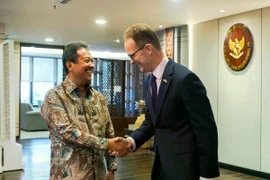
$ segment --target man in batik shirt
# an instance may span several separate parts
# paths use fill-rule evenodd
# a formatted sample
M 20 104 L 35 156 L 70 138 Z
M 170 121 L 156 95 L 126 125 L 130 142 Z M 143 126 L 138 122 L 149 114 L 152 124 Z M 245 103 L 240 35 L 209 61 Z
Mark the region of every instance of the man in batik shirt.
M 114 156 L 109 155 L 108 150 L 119 152 L 120 156 L 126 154 L 130 149 L 127 145 L 125 139 L 121 138 L 114 138 L 114 130 L 108 110 L 106 101 L 102 94 L 90 87 L 90 84 L 94 68 L 93 59 L 86 44 L 82 42 L 71 42 L 65 48 L 62 59 L 67 76 L 64 82 L 54 88 L 47 93 L 41 109 L 42 116 L 46 119 L 50 133 L 51 147 L 51 157 L 50 180 L 114 180 L 114 172 L 117 168 L 117 164 Z M 104 162 L 104 156 L 106 159 L 106 166 Z M 107 165 L 107 174 L 105 168 Z

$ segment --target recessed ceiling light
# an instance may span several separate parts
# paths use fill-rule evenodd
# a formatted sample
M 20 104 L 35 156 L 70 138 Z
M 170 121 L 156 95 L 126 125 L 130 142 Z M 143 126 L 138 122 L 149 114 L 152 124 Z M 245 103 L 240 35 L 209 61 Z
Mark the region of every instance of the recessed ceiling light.
M 55 41 L 51 38 L 45 38 L 45 41 L 48 42 L 52 42 Z
M 162 28 L 164 26 L 160 25 L 159 28 Z
M 95 23 L 98 24 L 106 24 L 106 20 L 100 19 L 98 20 L 96 20 Z
M 118 39 L 112 41 L 119 43 L 120 43 L 120 40 Z
M 225 10 L 220 10 L 221 13 L 225 12 Z

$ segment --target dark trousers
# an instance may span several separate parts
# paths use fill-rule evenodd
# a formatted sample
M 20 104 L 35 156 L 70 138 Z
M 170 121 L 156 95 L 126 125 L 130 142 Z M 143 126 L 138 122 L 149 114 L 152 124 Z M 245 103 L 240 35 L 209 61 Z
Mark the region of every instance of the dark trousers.
M 167 180 L 164 178 L 165 174 L 162 164 L 160 160 L 159 154 L 156 152 L 155 160 L 152 172 L 152 180 Z

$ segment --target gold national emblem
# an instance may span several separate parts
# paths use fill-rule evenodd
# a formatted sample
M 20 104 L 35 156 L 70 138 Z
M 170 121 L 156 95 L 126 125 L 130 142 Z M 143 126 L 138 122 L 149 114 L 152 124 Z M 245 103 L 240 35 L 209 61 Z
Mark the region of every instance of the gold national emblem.
M 226 61 L 226 62 L 231 69 L 235 71 L 240 71 L 244 69 L 247 65 L 252 55 L 253 47 L 253 39 L 251 34 L 247 26 L 241 23 L 237 23 L 230 27 L 231 28 L 227 31 L 227 35 L 224 42 L 224 57 Z

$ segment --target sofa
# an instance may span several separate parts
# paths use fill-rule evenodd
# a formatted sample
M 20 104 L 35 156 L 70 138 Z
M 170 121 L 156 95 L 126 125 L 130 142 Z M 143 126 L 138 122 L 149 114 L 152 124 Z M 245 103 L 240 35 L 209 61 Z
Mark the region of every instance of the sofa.
M 21 130 L 32 131 L 48 130 L 47 122 L 45 121 L 41 115 L 39 110 L 34 110 L 32 104 L 26 102 L 22 102 L 20 108 L 20 128 Z

